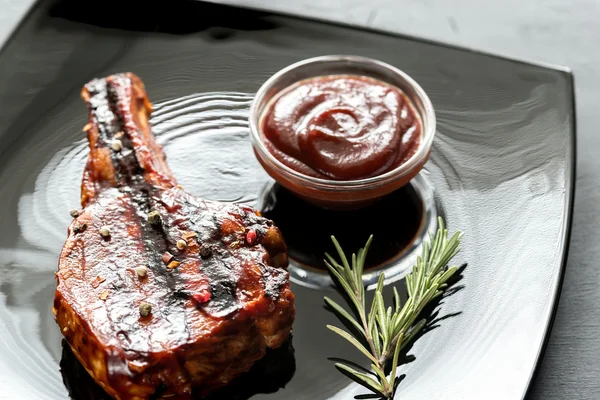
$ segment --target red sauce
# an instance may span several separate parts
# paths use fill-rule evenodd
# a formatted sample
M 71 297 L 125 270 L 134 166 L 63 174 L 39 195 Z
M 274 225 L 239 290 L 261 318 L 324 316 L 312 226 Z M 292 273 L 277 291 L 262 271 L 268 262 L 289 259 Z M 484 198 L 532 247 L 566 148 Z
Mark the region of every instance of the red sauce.
M 412 104 L 401 90 L 381 81 L 366 77 L 350 75 L 332 75 L 312 78 L 298 82 L 279 93 L 267 106 L 261 120 L 264 143 L 271 154 L 285 165 L 299 172 L 313 177 L 337 180 L 355 180 L 376 176 L 394 169 L 407 161 L 417 150 L 420 144 L 422 132 L 421 122 Z

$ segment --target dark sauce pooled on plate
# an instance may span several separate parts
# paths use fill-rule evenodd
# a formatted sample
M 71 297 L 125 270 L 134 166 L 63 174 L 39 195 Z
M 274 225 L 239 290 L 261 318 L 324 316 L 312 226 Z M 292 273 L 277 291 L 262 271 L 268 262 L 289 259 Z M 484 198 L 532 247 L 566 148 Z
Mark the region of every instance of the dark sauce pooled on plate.
M 366 207 L 357 210 L 347 211 L 330 210 L 313 205 L 297 197 L 288 190 L 276 183 L 267 194 L 261 212 L 267 218 L 272 219 L 282 232 L 288 248 L 288 254 L 291 260 L 305 267 L 326 270 L 323 258 L 326 251 L 337 258 L 337 254 L 331 240 L 331 235 L 335 236 L 342 247 L 348 253 L 355 252 L 365 245 L 369 234 L 373 234 L 374 238 L 366 262 L 367 269 L 381 266 L 397 260 L 413 242 L 424 220 L 424 209 L 420 198 L 412 185 L 407 185 Z

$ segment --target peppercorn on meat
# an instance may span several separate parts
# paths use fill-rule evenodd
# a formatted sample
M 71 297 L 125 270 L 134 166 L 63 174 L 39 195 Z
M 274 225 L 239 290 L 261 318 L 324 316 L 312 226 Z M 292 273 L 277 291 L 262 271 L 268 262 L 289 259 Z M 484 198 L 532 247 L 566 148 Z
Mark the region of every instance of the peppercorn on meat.
M 88 137 L 90 154 L 83 174 L 81 190 L 82 211 L 72 213 L 75 217 L 68 230 L 68 236 L 60 257 L 53 311 L 59 326 L 74 353 L 93 378 L 114 398 L 123 400 L 157 398 L 188 398 L 192 392 L 201 394 L 225 385 L 264 356 L 267 347 L 277 348 L 288 338 L 295 315 L 294 296 L 290 289 L 285 244 L 278 228 L 247 206 L 203 200 L 184 191 L 176 182 L 167 165 L 164 153 L 153 137 L 148 121 L 151 109 L 143 84 L 135 75 L 128 73 L 90 81 L 81 92 L 89 110 L 89 123 L 83 128 Z

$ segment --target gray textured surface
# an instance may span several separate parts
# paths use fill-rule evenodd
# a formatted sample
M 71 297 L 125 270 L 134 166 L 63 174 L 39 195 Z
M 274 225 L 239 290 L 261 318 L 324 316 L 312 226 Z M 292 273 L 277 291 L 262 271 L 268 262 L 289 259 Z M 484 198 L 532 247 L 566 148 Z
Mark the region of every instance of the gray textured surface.
M 578 173 L 573 232 L 569 259 L 561 300 L 549 344 L 532 389 L 530 399 L 600 399 L 600 306 L 600 292 L 597 288 L 600 281 L 600 269 L 595 262 L 600 256 L 599 238 L 595 228 L 600 221 L 600 216 L 595 212 L 600 196 L 600 188 L 597 179 L 600 168 L 600 137 L 595 130 L 600 120 L 597 109 L 596 93 L 600 92 L 600 72 L 597 66 L 600 62 L 597 45 L 600 41 L 600 25 L 597 18 L 600 13 L 600 2 L 589 0 L 568 1 L 560 0 L 500 0 L 483 2 L 475 0 L 456 0 L 451 2 L 442 0 L 326 0 L 316 1 L 220 0 L 221 3 L 249 5 L 368 26 L 533 60 L 566 65 L 574 70 L 576 84 L 578 136 Z M 0 0 L 0 44 L 21 17 L 31 0 Z

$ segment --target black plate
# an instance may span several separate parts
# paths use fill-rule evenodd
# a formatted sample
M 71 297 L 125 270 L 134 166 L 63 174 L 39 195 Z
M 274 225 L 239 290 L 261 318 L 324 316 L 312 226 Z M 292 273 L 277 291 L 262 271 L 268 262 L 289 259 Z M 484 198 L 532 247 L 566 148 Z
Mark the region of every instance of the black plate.
M 467 263 L 460 281 L 430 317 L 432 328 L 414 343 L 400 372 L 407 376 L 400 382 L 398 399 L 521 399 L 527 390 L 548 334 L 560 288 L 566 255 L 574 187 L 574 107 L 572 77 L 568 72 L 396 36 L 246 10 L 185 1 L 155 2 L 129 2 L 125 5 L 108 0 L 95 2 L 64 1 L 39 3 L 0 53 L 0 226 L 0 397 L 11 399 L 67 399 L 63 378 L 76 399 L 104 398 L 61 343 L 61 337 L 50 310 L 55 285 L 53 275 L 69 221 L 68 210 L 78 205 L 80 177 L 86 151 L 82 130 L 87 114 L 78 92 L 88 79 L 129 70 L 142 78 L 157 109 L 152 122 L 180 184 L 199 197 L 264 205 L 272 183 L 253 158 L 249 145 L 246 118 L 250 95 L 273 73 L 291 63 L 312 56 L 341 53 L 371 56 L 401 68 L 415 78 L 431 97 L 437 113 L 438 131 L 431 159 L 422 175 L 434 187 L 436 211 L 445 217 L 451 231 L 459 228 L 466 233 L 457 263 Z M 294 284 L 298 310 L 291 347 L 273 353 L 233 390 L 221 392 L 220 399 L 262 399 L 347 399 L 362 391 L 337 372 L 327 357 L 345 357 L 362 360 L 357 352 L 324 327 L 336 319 L 322 308 L 324 291 Z M 300 228 L 327 233 L 336 229 L 316 217 Z M 363 242 L 369 232 L 356 228 L 356 241 Z M 397 209 L 388 222 L 397 224 L 402 213 Z M 290 206 L 284 216 L 296 210 Z

